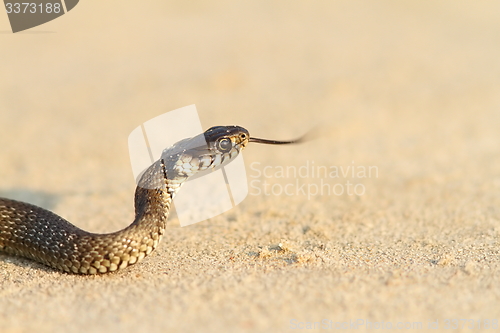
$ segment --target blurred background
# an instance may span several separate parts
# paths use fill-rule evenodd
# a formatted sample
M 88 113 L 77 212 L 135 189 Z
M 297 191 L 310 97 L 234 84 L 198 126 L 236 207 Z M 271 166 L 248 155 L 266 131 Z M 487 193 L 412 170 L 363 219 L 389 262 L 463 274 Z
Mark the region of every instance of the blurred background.
M 38 27 L 12 35 L 6 13 L 0 16 L 0 195 L 29 201 L 55 211 L 80 227 L 97 232 L 109 232 L 124 227 L 131 218 L 134 182 L 128 157 L 127 137 L 134 128 L 157 115 L 195 103 L 204 127 L 235 124 L 247 128 L 253 136 L 275 139 L 292 139 L 312 129 L 321 133 L 317 140 L 295 147 L 250 146 L 244 155 L 248 167 L 254 160 L 266 165 L 304 165 L 308 160 L 320 165 L 376 165 L 380 176 L 362 180 L 367 195 L 355 196 L 251 196 L 236 210 L 192 229 L 176 228 L 148 264 L 126 271 L 151 278 L 137 282 L 127 275 L 85 280 L 38 267 L 26 276 L 30 262 L 2 256 L 3 318 L 0 327 L 12 332 L 32 327 L 53 330 L 61 323 L 88 323 L 108 314 L 111 320 L 102 327 L 165 329 L 220 331 L 288 331 L 290 319 L 306 320 L 371 318 L 375 321 L 443 319 L 453 315 L 473 319 L 498 317 L 498 250 L 500 170 L 498 155 L 500 115 L 500 3 L 493 1 L 350 1 L 255 1 L 171 2 L 81 1 L 70 13 Z M 57 280 L 83 299 L 76 308 L 69 304 L 67 289 L 55 285 Z M 85 294 L 91 284 L 101 294 L 116 293 L 114 299 L 105 300 Z M 46 303 L 62 309 L 51 313 L 36 308 Z M 138 312 L 136 317 L 119 307 L 125 303 Z M 201 264 L 183 262 L 186 251 Z M 233 251 L 236 262 L 216 255 Z M 171 272 L 158 278 L 158 265 Z M 32 307 L 21 307 L 35 297 Z M 208 261 L 206 251 L 216 257 Z M 284 241 L 289 250 L 278 247 Z M 132 293 L 128 283 L 136 283 Z

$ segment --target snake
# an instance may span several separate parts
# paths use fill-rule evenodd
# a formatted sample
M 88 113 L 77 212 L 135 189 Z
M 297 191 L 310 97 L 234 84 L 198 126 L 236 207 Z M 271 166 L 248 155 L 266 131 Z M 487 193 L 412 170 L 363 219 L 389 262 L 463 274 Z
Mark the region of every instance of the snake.
M 102 234 L 87 232 L 77 227 L 55 213 L 32 204 L 0 197 L 0 252 L 30 259 L 63 272 L 78 274 L 102 274 L 120 270 L 139 262 L 154 251 L 165 233 L 166 224 L 173 200 L 183 184 L 190 178 L 198 174 L 219 168 L 234 160 L 249 143 L 274 144 L 287 144 L 298 143 L 301 139 L 285 141 L 262 139 L 251 137 L 245 128 L 238 126 L 214 126 L 199 135 L 182 140 L 163 150 L 159 159 L 150 165 L 140 176 L 136 186 L 134 199 L 135 215 L 133 222 L 127 227 L 117 232 Z

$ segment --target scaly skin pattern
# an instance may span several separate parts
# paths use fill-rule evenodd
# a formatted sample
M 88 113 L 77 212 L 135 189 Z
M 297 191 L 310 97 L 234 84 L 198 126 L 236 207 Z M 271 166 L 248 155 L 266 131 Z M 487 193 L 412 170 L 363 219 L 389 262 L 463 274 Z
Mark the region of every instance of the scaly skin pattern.
M 194 138 L 183 140 L 163 151 L 161 158 L 150 166 L 141 177 L 135 192 L 135 218 L 131 225 L 120 231 L 107 234 L 93 234 L 80 229 L 52 212 L 30 204 L 12 200 L 0 198 L 0 251 L 29 258 L 59 270 L 77 274 L 94 274 L 112 272 L 137 263 L 152 252 L 158 245 L 165 231 L 166 224 L 173 198 L 185 181 L 199 172 L 219 167 L 233 158 L 244 148 L 249 139 L 248 131 L 238 126 L 214 127 Z M 206 145 L 193 146 L 193 142 L 199 142 L 200 137 L 206 139 Z
M 137 186 L 135 197 L 136 201 L 136 214 L 133 224 L 121 231 L 108 234 L 95 234 L 83 231 L 57 215 L 51 212 L 33 205 L 8 199 L 0 199 L 0 250 L 8 253 L 26 257 L 63 271 L 71 273 L 90 274 L 103 273 L 115 271 L 136 263 L 148 255 L 156 248 L 164 233 L 173 194 L 166 191 L 166 179 L 164 185 L 159 189 L 145 189 Z M 158 172 L 158 162 L 147 171 Z

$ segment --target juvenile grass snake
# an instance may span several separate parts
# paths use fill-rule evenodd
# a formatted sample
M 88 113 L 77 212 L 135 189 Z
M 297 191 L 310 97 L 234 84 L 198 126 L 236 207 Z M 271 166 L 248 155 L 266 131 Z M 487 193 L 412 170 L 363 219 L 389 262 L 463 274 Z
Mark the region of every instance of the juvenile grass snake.
M 166 223 L 173 199 L 183 183 L 189 178 L 200 172 L 219 167 L 231 161 L 251 142 L 269 144 L 286 144 L 295 143 L 301 140 L 277 141 L 250 137 L 247 130 L 238 126 L 216 126 L 195 137 L 182 140 L 163 151 L 160 158 L 144 171 L 135 190 L 135 217 L 132 223 L 124 229 L 113 233 L 103 234 L 90 233 L 80 229 L 54 213 L 31 204 L 0 197 L 0 251 L 28 258 L 62 271 L 78 274 L 95 274 L 111 272 L 125 268 L 138 262 L 151 253 L 158 245 L 165 232 Z M 201 138 L 206 144 L 193 146 L 193 142 L 200 142 Z

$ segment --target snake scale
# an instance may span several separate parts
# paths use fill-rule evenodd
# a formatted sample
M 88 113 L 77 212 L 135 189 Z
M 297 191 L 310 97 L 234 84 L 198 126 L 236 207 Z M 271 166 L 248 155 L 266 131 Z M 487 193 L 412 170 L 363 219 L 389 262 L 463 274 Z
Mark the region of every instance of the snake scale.
M 80 229 L 54 213 L 31 204 L 0 197 L 0 251 L 28 258 L 65 272 L 79 274 L 96 274 L 116 271 L 139 262 L 156 248 L 165 232 L 166 224 L 173 198 L 187 179 L 200 172 L 219 167 L 231 161 L 251 142 L 269 144 L 286 144 L 295 143 L 301 140 L 281 141 L 251 138 L 247 130 L 238 126 L 215 126 L 200 135 L 180 141 L 163 151 L 160 158 L 149 167 L 141 176 L 135 191 L 135 217 L 132 223 L 124 229 L 113 233 L 103 234 L 90 233 Z M 206 144 L 198 146 L 201 138 Z

